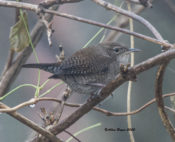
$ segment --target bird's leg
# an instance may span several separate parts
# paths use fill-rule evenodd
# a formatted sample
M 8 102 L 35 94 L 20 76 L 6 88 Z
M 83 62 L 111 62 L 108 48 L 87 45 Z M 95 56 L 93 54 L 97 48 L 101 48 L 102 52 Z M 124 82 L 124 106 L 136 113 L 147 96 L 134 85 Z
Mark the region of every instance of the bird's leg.
M 96 83 L 90 82 L 92 83 L 87 83 L 84 85 L 94 86 L 100 88 L 97 92 L 98 93 L 91 93 L 89 99 L 86 101 L 90 101 L 96 97 L 99 97 L 100 91 L 101 93 L 102 88 L 103 88 L 107 85 L 100 83 Z
M 88 102 L 90 102 L 94 97 L 94 93 L 90 94 L 90 96 L 87 101 Z
M 130 66 L 130 64 L 125 65 L 121 64 L 120 67 L 120 72 L 123 78 L 127 78 L 132 81 L 136 81 L 136 75 L 134 70 L 132 69 L 128 69 Z
M 100 95 L 100 93 L 104 86 L 104 84 L 102 88 L 102 85 L 101 88 L 96 92 L 90 94 L 90 96 L 87 101 L 91 101 L 93 99 L 97 97 L 100 97 L 99 93 Z

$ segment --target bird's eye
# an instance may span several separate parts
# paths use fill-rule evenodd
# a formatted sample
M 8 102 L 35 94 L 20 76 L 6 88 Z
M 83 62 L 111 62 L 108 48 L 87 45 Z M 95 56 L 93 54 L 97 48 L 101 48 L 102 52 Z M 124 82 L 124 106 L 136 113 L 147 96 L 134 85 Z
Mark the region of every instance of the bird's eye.
M 112 49 L 116 52 L 119 52 L 119 48 L 114 48 Z

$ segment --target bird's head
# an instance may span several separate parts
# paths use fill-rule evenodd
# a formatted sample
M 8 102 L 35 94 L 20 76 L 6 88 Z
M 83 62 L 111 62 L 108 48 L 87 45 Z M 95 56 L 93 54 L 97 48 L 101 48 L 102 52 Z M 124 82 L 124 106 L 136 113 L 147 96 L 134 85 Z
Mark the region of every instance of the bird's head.
M 104 42 L 106 43 L 101 43 L 101 45 L 109 56 L 112 57 L 118 58 L 116 59 L 122 64 L 127 64 L 128 62 L 129 57 L 130 53 L 134 52 L 138 52 L 142 50 L 134 48 L 128 48 L 115 42 Z

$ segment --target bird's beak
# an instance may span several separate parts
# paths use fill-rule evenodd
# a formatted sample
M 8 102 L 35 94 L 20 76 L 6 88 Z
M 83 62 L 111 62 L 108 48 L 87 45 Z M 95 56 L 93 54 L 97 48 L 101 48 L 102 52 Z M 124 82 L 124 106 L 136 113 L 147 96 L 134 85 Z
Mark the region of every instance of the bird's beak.
M 140 52 L 142 50 L 135 48 L 129 48 L 129 52 Z

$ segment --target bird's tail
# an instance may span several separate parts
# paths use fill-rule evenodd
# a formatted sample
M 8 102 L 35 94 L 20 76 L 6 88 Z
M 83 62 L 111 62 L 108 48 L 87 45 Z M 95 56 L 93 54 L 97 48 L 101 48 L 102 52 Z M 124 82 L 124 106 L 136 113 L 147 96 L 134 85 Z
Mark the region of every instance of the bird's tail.
M 22 65 L 22 67 L 27 68 L 37 68 L 43 70 L 47 72 L 53 73 L 53 74 L 57 72 L 59 69 L 60 64 L 58 63 L 40 63 L 36 64 L 26 64 Z

